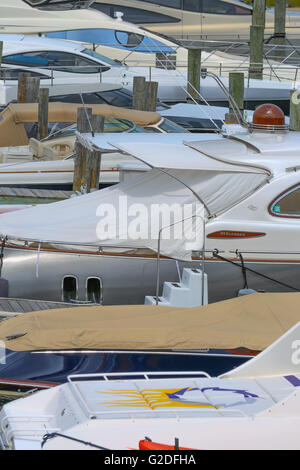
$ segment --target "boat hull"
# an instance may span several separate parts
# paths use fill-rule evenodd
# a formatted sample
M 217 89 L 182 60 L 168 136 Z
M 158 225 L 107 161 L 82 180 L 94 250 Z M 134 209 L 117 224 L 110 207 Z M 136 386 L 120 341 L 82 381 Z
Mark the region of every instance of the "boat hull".
M 144 304 L 146 295 L 156 295 L 157 263 L 157 257 L 153 254 L 142 255 L 139 251 L 127 253 L 114 252 L 103 254 L 94 250 L 93 254 L 81 251 L 55 249 L 41 250 L 25 248 L 13 248 L 5 247 L 4 253 L 2 277 L 9 281 L 9 296 L 16 298 L 25 298 L 54 301 L 86 302 L 91 300 L 88 290 L 88 280 L 92 278 L 98 279 L 101 292 L 98 293 L 99 303 L 105 305 Z M 223 261 L 211 257 L 205 261 L 205 271 L 208 276 L 208 295 L 210 303 L 236 297 L 240 289 L 244 288 L 246 283 L 250 289 L 268 292 L 287 292 L 300 290 L 299 274 L 300 270 L 300 259 L 265 260 L 261 259 L 249 261 L 245 260 L 245 267 L 258 272 L 259 275 L 247 271 L 246 279 L 238 259 Z M 197 259 L 190 262 L 177 262 L 173 259 L 162 258 L 160 264 L 160 296 L 164 281 L 177 282 L 184 267 L 201 268 L 201 260 Z M 64 287 L 65 278 L 74 278 L 76 288 L 71 299 Z

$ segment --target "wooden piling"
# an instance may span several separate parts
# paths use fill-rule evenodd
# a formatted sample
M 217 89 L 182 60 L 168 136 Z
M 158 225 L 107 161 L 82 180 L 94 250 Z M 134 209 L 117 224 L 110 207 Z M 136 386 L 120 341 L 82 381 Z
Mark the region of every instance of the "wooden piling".
M 134 77 L 133 82 L 133 109 L 141 111 L 144 111 L 146 99 L 147 90 L 146 89 L 146 81 L 145 77 Z
M 73 185 L 73 191 L 82 191 L 85 187 L 85 192 L 89 192 L 93 189 L 99 189 L 99 177 L 101 158 L 101 152 L 90 149 L 84 146 L 77 138 L 75 146 L 74 172 Z M 104 131 L 104 117 L 99 115 L 92 115 L 92 108 L 78 108 L 77 117 L 77 130 L 81 133 L 89 133 L 93 132 L 98 133 Z
M 3 48 L 3 43 L 4 42 L 0 41 L 0 68 L 2 63 Z
M 243 115 L 244 111 L 244 73 L 234 72 L 229 74 L 229 92 L 232 97 L 236 103 L 242 115 Z M 225 121 L 228 123 L 237 123 L 239 122 L 236 117 L 234 111 L 229 104 L 229 113 L 225 117 Z
M 264 44 L 264 26 L 252 25 L 250 28 L 250 56 L 249 79 L 258 79 L 263 80 L 263 66 Z
M 187 80 L 188 78 L 187 90 L 188 94 L 187 98 L 187 102 L 192 103 L 201 101 L 199 95 L 200 91 L 201 69 L 201 49 L 191 48 L 188 51 L 188 75 Z
M 101 157 L 102 155 L 100 151 L 96 150 L 88 150 L 86 162 L 86 184 L 87 192 L 91 192 L 92 190 L 99 189 L 100 172 L 101 162 Z M 104 120 L 105 122 L 104 116 L 98 115 L 92 115 L 92 125 L 94 133 L 104 133 Z
M 265 28 L 265 20 L 266 4 L 266 0 L 254 0 L 253 5 L 252 21 L 252 25 L 260 26 L 264 26 Z
M 141 111 L 156 111 L 157 98 L 158 92 L 158 82 L 146 81 L 145 77 L 134 77 L 133 86 L 133 109 Z
M 146 83 L 146 97 L 145 110 L 155 112 L 156 110 L 157 101 L 158 93 L 158 82 L 154 82 L 150 81 Z
M 286 33 L 286 0 L 276 0 L 275 5 L 274 31 L 275 35 L 275 43 L 278 47 L 275 52 L 276 58 L 277 60 L 282 61 L 285 57 L 285 50 L 284 45 L 285 47 Z
M 36 77 L 31 77 L 29 73 L 20 73 L 18 80 L 18 103 L 37 103 L 39 99 L 40 78 Z
M 292 92 L 291 90 L 290 111 L 290 122 L 289 127 L 291 131 L 300 131 L 300 91 L 298 90 L 293 90 Z
M 48 119 L 49 97 L 49 89 L 47 88 L 41 88 L 39 94 L 38 116 L 38 140 L 41 140 L 46 138 L 48 134 Z

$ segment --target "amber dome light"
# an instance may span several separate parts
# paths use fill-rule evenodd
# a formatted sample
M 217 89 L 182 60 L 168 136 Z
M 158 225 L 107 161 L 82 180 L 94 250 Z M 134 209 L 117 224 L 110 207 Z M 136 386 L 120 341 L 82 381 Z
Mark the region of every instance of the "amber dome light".
M 285 126 L 285 116 L 282 110 L 277 106 L 273 104 L 261 104 L 255 111 L 253 115 L 253 125 L 278 126 Z

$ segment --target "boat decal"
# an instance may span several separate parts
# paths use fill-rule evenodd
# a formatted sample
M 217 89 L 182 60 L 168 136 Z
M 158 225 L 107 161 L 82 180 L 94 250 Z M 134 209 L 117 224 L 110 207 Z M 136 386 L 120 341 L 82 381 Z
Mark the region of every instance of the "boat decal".
M 112 407 L 131 407 L 142 408 L 147 407 L 151 409 L 174 407 L 195 408 L 217 409 L 219 408 L 210 403 L 203 401 L 196 401 L 190 402 L 180 398 L 177 399 L 178 394 L 182 394 L 196 389 L 186 388 L 182 390 L 174 389 L 147 389 L 138 391 L 132 390 L 112 390 L 108 392 L 97 392 L 104 394 L 112 395 L 123 399 L 110 402 L 105 404 Z M 124 400 L 124 396 L 129 399 Z
M 291 375 L 283 377 L 291 384 L 295 387 L 300 387 L 300 379 L 297 377 L 293 375 Z
M 117 398 L 110 402 L 105 402 L 105 405 L 112 407 L 130 407 L 143 408 L 147 407 L 153 410 L 160 408 L 176 407 L 191 408 L 213 409 L 217 410 L 226 407 L 231 407 L 249 404 L 263 398 L 246 390 L 234 389 L 228 389 L 219 387 L 203 388 L 204 389 L 187 387 L 180 389 L 146 389 L 137 391 L 133 390 L 111 390 L 107 392 L 98 392 L 96 393 L 110 395 Z M 222 403 L 212 403 L 205 395 L 206 392 L 214 392 L 214 400 L 216 400 L 216 393 L 220 392 Z M 244 397 L 236 402 L 226 404 L 226 399 L 238 396 Z

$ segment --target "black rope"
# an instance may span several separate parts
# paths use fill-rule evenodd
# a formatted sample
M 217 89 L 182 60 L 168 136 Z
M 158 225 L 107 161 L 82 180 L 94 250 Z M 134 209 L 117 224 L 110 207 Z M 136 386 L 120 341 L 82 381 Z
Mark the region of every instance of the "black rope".
M 88 442 L 66 435 L 55 432 L 53 433 L 49 433 L 44 435 L 43 440 L 41 445 L 42 449 L 48 440 L 56 437 L 60 437 L 88 446 L 95 448 L 99 450 L 111 450 L 106 448 L 105 448 L 92 443 Z
M 248 289 L 248 288 L 247 271 L 245 266 L 244 259 L 241 253 L 239 253 L 239 257 L 241 262 L 242 272 L 244 279 L 244 289 Z
M 218 250 L 213 251 L 213 256 L 225 262 L 227 262 L 231 264 L 244 270 L 245 276 L 247 271 L 257 275 L 270 281 L 280 285 L 287 288 L 295 291 L 300 292 L 300 289 L 294 287 L 287 284 L 283 282 L 270 277 L 262 273 L 256 271 L 244 265 L 244 259 L 242 263 L 242 264 L 233 261 L 223 257 L 219 255 Z M 248 282 L 246 285 L 248 286 Z

